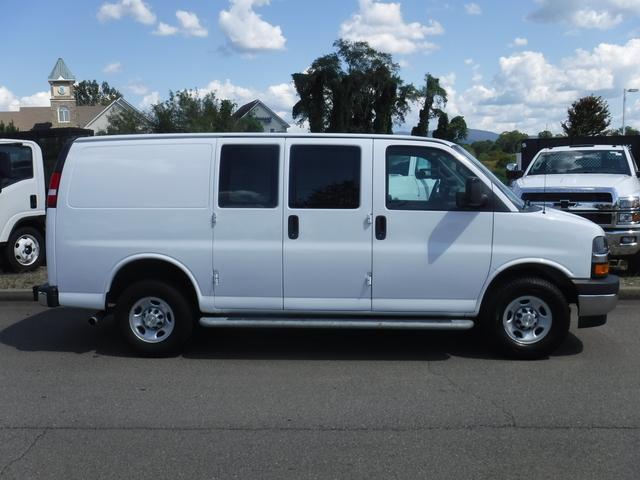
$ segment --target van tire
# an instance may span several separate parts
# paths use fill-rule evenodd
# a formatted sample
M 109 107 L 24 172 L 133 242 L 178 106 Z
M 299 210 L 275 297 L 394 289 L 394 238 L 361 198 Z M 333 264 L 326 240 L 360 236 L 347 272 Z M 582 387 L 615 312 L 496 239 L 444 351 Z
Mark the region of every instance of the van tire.
M 503 353 L 512 358 L 527 360 L 545 358 L 555 350 L 565 339 L 568 333 L 570 324 L 570 309 L 565 297 L 558 287 L 543 278 L 533 277 L 523 277 L 501 285 L 496 289 L 483 310 L 483 327 L 490 338 Z
M 43 233 L 34 227 L 21 227 L 14 230 L 9 237 L 5 249 L 4 256 L 6 269 L 16 273 L 22 273 L 34 270 L 43 265 L 45 254 L 45 243 Z M 18 250 L 19 259 L 16 254 L 16 250 Z
M 144 280 L 137 282 L 126 288 L 117 300 L 114 312 L 116 322 L 128 344 L 132 346 L 138 353 L 148 356 L 165 356 L 178 354 L 192 332 L 194 320 L 194 310 L 183 294 L 171 284 L 154 280 Z

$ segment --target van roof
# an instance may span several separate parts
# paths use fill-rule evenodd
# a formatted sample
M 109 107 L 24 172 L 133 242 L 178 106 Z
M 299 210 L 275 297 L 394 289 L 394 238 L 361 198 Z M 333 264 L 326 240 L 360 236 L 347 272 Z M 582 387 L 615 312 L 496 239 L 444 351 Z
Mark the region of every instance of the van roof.
M 170 139 L 207 138 L 263 138 L 267 139 L 272 138 L 331 138 L 376 139 L 421 141 L 446 145 L 455 145 L 449 141 L 428 137 L 422 137 L 406 135 L 375 134 L 323 133 L 171 133 L 169 134 L 118 135 L 108 136 L 82 137 L 76 139 L 74 143 L 86 143 L 110 141 L 135 140 Z

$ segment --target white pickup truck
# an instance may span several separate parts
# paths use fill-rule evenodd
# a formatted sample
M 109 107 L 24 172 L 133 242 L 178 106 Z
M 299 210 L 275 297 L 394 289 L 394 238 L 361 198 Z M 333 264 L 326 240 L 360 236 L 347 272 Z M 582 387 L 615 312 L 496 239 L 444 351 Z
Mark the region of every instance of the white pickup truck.
M 640 173 L 630 150 L 626 146 L 606 145 L 580 145 L 545 148 L 538 153 L 524 172 L 519 170 L 516 164 L 507 165 L 507 177 L 513 181 L 512 189 L 521 199 L 532 204 L 561 209 L 588 219 L 601 226 L 606 232 L 613 264 L 623 268 L 630 267 L 640 270 Z
M 44 239 L 45 217 L 45 178 L 41 148 L 34 142 L 21 140 L 0 139 L 0 255 L 5 269 L 17 272 L 33 270 L 44 263 L 45 245 Z

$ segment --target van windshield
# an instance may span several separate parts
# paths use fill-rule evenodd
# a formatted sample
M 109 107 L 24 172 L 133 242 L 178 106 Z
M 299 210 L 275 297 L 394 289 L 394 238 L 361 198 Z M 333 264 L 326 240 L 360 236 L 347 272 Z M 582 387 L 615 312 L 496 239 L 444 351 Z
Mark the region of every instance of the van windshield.
M 492 181 L 493 185 L 497 188 L 520 210 L 524 210 L 526 206 L 525 202 L 522 200 L 508 187 L 492 172 L 481 162 L 465 149 L 456 144 L 451 147 L 457 152 L 461 154 L 471 161 L 478 168 Z
M 530 168 L 528 175 L 563 174 L 609 174 L 630 175 L 629 165 L 623 150 L 573 150 L 569 151 L 553 151 L 541 153 Z

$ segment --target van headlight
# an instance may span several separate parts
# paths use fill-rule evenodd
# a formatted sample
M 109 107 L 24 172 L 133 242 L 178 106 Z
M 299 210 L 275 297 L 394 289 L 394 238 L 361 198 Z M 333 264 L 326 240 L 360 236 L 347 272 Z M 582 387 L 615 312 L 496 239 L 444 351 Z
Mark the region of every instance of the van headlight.
M 619 198 L 618 205 L 620 209 L 640 209 L 640 196 L 631 196 L 627 197 Z
M 592 245 L 592 278 L 599 278 L 606 277 L 609 273 L 609 250 L 607 238 L 604 236 L 599 236 L 594 238 Z

